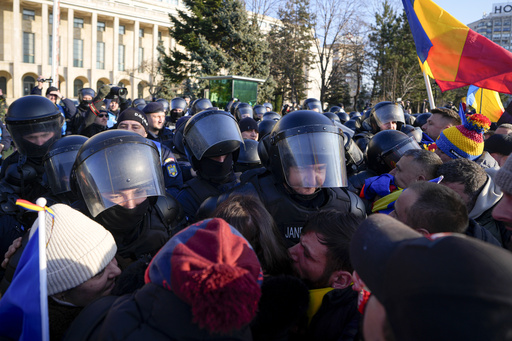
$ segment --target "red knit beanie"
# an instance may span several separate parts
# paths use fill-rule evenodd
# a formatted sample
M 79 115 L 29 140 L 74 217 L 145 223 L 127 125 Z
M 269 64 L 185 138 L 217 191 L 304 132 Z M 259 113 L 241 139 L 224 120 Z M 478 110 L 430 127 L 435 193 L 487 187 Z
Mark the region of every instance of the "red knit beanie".
M 172 291 L 180 298 L 191 306 L 194 322 L 212 332 L 225 333 L 241 328 L 249 323 L 255 316 L 261 292 L 262 271 L 256 255 L 247 241 L 243 238 L 239 232 L 223 220 L 218 218 L 202 221 L 190 226 L 173 237 L 159 252 L 154 258 L 146 271 L 145 278 L 146 283 L 150 282 L 158 284 Z

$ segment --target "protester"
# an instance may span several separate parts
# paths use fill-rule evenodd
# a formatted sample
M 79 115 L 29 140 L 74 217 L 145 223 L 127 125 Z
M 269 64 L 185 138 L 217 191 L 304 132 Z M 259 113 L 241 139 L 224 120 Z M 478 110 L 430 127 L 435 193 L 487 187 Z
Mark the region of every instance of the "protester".
M 484 151 L 488 152 L 498 163 L 500 167 L 503 165 L 512 151 L 512 134 L 495 134 L 486 140 L 485 139 Z
M 504 164 L 502 168 L 497 172 L 495 180 L 496 183 L 500 188 L 503 193 L 503 196 L 499 203 L 495 206 L 493 210 L 492 215 L 495 220 L 503 222 L 505 226 L 508 230 L 512 230 L 512 158 L 509 158 Z

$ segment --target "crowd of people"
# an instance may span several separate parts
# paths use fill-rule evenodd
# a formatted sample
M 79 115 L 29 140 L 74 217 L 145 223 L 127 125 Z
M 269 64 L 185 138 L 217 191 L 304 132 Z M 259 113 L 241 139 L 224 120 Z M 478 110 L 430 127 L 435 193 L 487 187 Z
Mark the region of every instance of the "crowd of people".
M 423 340 L 506 340 L 512 338 L 512 162 L 512 125 L 491 123 L 485 115 L 442 107 L 423 114 L 413 114 L 400 103 L 384 101 L 359 112 L 345 113 L 342 103 L 325 111 L 321 101 L 312 98 L 283 108 L 278 114 L 269 103 L 253 105 L 233 100 L 220 109 L 204 98 L 177 97 L 171 100 L 130 100 L 122 87 L 104 85 L 99 89 L 81 88 L 77 107 L 54 86 L 10 103 L 2 130 L 1 148 L 15 147 L 14 153 L 2 161 L 0 173 L 0 252 L 4 257 L 0 271 L 0 294 L 8 293 L 20 256 L 39 223 L 36 215 L 15 205 L 17 198 L 33 202 L 44 196 L 55 215 L 46 217 L 49 325 L 51 339 L 82 340 L 112 339 L 133 340 Z

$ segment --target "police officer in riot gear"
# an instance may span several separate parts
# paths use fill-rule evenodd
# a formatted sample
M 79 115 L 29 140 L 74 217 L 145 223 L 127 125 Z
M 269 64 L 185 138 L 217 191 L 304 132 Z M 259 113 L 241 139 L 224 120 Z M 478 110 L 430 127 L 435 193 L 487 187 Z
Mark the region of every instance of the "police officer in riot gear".
M 405 123 L 405 120 L 403 108 L 399 103 L 393 102 L 385 101 L 379 103 L 372 107 L 367 118 L 360 117 L 360 125 L 356 125 L 356 135 L 354 136 L 354 140 L 359 147 L 363 152 L 367 151 L 368 144 L 373 135 L 380 131 L 389 130 L 400 130 Z
M 49 199 L 57 203 L 63 203 L 70 205 L 79 199 L 71 189 L 70 181 L 71 171 L 78 152 L 81 147 L 89 138 L 79 135 L 69 135 L 53 142 L 49 148 L 43 159 L 43 163 L 46 174 L 48 185 L 51 191 L 52 195 Z
M 202 202 L 209 197 L 216 196 L 229 190 L 238 183 L 233 170 L 233 162 L 237 159 L 240 147 L 243 141 L 237 122 L 230 113 L 219 110 L 207 110 L 195 115 L 188 120 L 183 130 L 183 143 L 185 152 L 194 170 L 198 176 L 186 182 L 179 193 L 177 199 L 183 207 L 189 223 L 195 220 L 196 213 Z
M 9 106 L 5 121 L 7 127 L 18 150 L 12 154 L 3 162 L 0 173 L 0 200 L 3 213 L 15 214 L 20 212 L 15 205 L 16 199 L 21 198 L 32 201 L 49 193 L 48 188 L 43 185 L 44 168 L 42 160 L 50 145 L 55 141 L 61 138 L 61 129 L 64 119 L 61 113 L 54 103 L 44 96 L 31 95 L 17 99 Z M 21 221 L 29 226 L 31 221 Z
M 161 248 L 170 237 L 180 213 L 180 206 L 171 196 L 166 195 L 157 148 L 153 142 L 131 131 L 115 129 L 97 134 L 84 143 L 77 155 L 72 172 L 73 185 L 83 200 L 81 209 L 112 233 L 118 247 L 118 254 L 126 259 L 135 260 L 148 254 L 153 255 Z
M 323 109 L 322 105 L 320 101 L 314 98 L 309 98 L 305 100 L 303 104 L 303 109 L 306 110 L 310 110 L 315 111 L 319 113 L 323 113 Z
M 188 112 L 188 115 L 192 116 L 197 114 L 204 110 L 212 108 L 213 106 L 210 100 L 205 98 L 200 98 L 193 101 L 195 102 L 192 103 Z
M 260 121 L 263 120 L 263 117 L 266 112 L 267 112 L 267 108 L 262 105 L 255 105 L 253 109 L 254 113 L 254 118 L 256 121 Z
M 253 194 L 258 196 L 274 219 L 279 229 L 290 245 L 298 243 L 302 227 L 310 213 L 325 209 L 334 209 L 344 212 L 351 212 L 365 217 L 365 205 L 358 196 L 345 190 L 347 183 L 345 163 L 343 132 L 333 122 L 323 115 L 309 110 L 301 110 L 290 113 L 278 121 L 271 133 L 259 143 L 266 144 L 266 152 L 259 155 L 267 169 L 245 172 L 241 178 L 242 185 L 235 188 L 232 192 Z M 227 194 L 220 197 L 219 201 L 226 200 Z
M 173 124 L 175 124 L 179 118 L 180 118 L 185 115 L 185 111 L 187 107 L 187 103 L 186 103 L 185 99 L 179 97 L 171 100 L 170 107 L 170 114 L 169 119 L 168 121 Z
M 252 107 L 250 104 L 241 102 L 243 103 L 238 104 L 235 110 L 235 117 L 239 123 L 242 119 L 247 117 L 254 118 L 254 112 Z

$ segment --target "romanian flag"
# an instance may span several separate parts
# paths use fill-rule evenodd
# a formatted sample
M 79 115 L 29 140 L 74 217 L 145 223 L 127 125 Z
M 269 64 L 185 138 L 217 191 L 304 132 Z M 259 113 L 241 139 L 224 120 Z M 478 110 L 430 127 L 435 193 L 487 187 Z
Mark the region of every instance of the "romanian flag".
M 421 69 L 437 82 L 442 91 L 458 88 L 469 85 L 474 85 L 481 88 L 493 90 L 502 93 L 512 94 L 512 53 L 472 30 L 445 11 L 431 0 L 402 0 L 408 19 L 414 39 Z
M 495 91 L 479 88 L 474 86 L 470 86 L 468 90 L 467 99 L 467 104 L 471 106 L 475 109 L 477 113 L 481 113 L 487 117 L 493 122 L 497 122 L 503 113 L 505 111 L 498 93 Z

